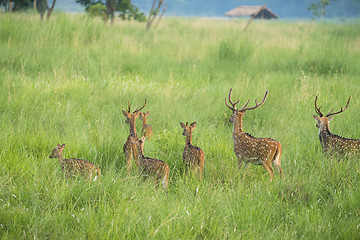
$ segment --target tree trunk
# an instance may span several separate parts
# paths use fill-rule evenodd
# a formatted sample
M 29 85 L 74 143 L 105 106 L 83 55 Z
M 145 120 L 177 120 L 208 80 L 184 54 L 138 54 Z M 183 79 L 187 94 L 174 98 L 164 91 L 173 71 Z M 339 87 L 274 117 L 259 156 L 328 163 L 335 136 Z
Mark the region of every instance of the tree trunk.
M 47 20 L 49 20 L 51 14 L 52 14 L 56 1 L 57 0 L 53 0 L 53 3 L 50 9 L 47 5 Z

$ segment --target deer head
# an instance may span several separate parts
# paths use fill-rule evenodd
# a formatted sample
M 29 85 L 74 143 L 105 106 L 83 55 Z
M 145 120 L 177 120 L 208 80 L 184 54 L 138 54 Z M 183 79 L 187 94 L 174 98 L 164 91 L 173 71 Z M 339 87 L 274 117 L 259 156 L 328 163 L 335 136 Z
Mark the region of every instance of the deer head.
M 231 105 L 231 106 L 227 103 L 227 99 L 225 97 L 225 103 L 228 107 L 230 109 L 234 112 L 233 113 L 230 118 L 229 121 L 233 123 L 235 122 L 235 118 L 240 118 L 241 120 L 247 110 L 251 110 L 255 109 L 259 107 L 265 102 L 268 92 L 268 90 L 266 90 L 265 94 L 262 101 L 258 104 L 257 101 L 257 99 L 255 99 L 255 106 L 251 107 L 247 107 L 250 101 L 250 98 L 246 103 L 241 109 L 237 109 L 236 106 L 236 104 L 238 104 L 240 100 L 240 99 L 234 103 L 233 101 L 232 103 L 231 97 L 232 87 L 229 92 L 228 100 Z
M 315 102 L 315 112 L 319 115 L 313 115 L 313 117 L 317 122 L 316 127 L 320 129 L 324 128 L 325 127 L 329 128 L 329 123 L 332 119 L 334 115 L 344 112 L 347 108 L 349 104 L 351 97 L 352 96 L 350 96 L 346 105 L 345 108 L 340 107 L 342 108 L 337 112 L 332 113 L 333 109 L 326 115 L 324 116 L 320 109 L 323 106 L 317 107 L 317 97 L 316 95 Z
M 130 106 L 131 108 L 131 103 L 130 105 L 128 100 L 128 109 L 124 110 L 122 110 L 123 115 L 126 117 L 126 121 L 124 121 L 128 124 L 129 124 L 131 119 L 135 120 L 139 115 L 141 110 L 145 107 L 146 103 L 146 99 L 145 98 L 145 102 L 144 104 L 140 109 L 138 108 L 133 112 L 131 114 Z
M 181 122 L 180 124 L 181 126 L 184 130 L 182 134 L 182 135 L 187 136 L 192 136 L 193 131 L 196 127 L 197 123 L 195 122 L 194 122 L 189 125 L 187 121 L 186 124 L 185 124 Z
M 62 151 L 64 150 L 65 146 L 65 144 L 60 145 L 59 143 L 52 151 L 52 154 L 48 157 L 51 158 L 57 158 L 62 157 Z
M 149 117 L 150 111 L 146 112 L 148 113 L 144 113 L 140 112 L 139 119 L 141 120 L 145 120 L 145 122 L 148 115 Z

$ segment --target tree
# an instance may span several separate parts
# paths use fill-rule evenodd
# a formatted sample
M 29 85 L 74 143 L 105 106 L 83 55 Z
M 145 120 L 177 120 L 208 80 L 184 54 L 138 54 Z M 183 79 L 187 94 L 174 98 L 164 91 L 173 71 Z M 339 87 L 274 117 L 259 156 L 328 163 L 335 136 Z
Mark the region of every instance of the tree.
M 43 17 L 46 12 L 47 19 L 48 21 L 52 13 L 55 6 L 56 0 L 54 0 L 50 8 L 47 1 L 48 0 L 37 0 L 36 4 L 37 10 L 40 14 L 41 20 L 43 20 Z
M 119 11 L 120 12 L 119 16 L 123 19 L 127 19 L 129 20 L 133 19 L 139 21 L 144 21 L 145 17 L 143 13 L 139 12 L 139 10 L 135 5 L 131 4 L 131 0 L 76 0 L 76 2 L 86 7 L 87 10 L 90 6 L 97 4 L 101 4 L 106 7 L 105 15 L 104 19 L 106 23 L 110 16 L 111 22 L 112 23 L 113 23 L 115 16 L 115 11 Z
M 106 10 L 107 10 L 105 6 L 100 2 L 92 5 L 91 5 L 87 8 L 85 10 L 89 15 L 91 17 L 102 17 L 100 18 L 105 19 Z
M 140 22 L 142 22 L 146 20 L 145 14 L 141 12 L 140 13 L 139 8 L 132 4 L 130 0 L 122 0 L 117 6 L 116 10 L 120 12 L 119 17 L 124 20 L 136 20 Z
M 150 10 L 148 19 L 146 29 L 149 30 L 153 22 L 160 11 L 162 4 L 163 6 L 164 0 L 154 0 L 152 5 L 151 10 Z M 163 7 L 163 9 L 161 15 L 160 15 L 158 20 L 157 23 L 158 24 L 165 12 L 167 8 L 166 3 Z M 155 8 L 156 4 L 158 6 Z
M 316 3 L 312 3 L 308 8 L 308 10 L 312 11 L 312 14 L 317 17 L 321 17 L 321 19 L 323 19 L 326 13 L 324 8 L 330 4 L 330 0 L 320 0 Z
M 1 2 L 0 0 L 1 6 L 2 4 L 5 8 L 5 10 L 10 12 L 13 11 L 20 11 L 25 10 L 31 7 L 32 7 L 33 1 L 34 0 L 2 0 Z

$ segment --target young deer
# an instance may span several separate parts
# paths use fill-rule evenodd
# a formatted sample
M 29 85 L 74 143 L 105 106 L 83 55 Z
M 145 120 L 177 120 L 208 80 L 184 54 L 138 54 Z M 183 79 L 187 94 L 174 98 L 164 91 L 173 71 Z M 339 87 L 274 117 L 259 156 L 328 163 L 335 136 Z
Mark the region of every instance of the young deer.
M 136 109 L 132 114 L 130 108 L 131 106 L 128 101 L 128 109 L 124 110 L 122 110 L 123 115 L 127 118 L 125 122 L 130 125 L 130 132 L 126 142 L 125 143 L 123 147 L 123 150 L 126 157 L 127 167 L 127 174 L 129 177 L 132 165 L 131 159 L 132 161 L 132 156 L 133 156 L 136 164 L 138 164 L 135 157 L 135 146 L 133 142 L 131 141 L 131 137 L 138 139 L 138 137 L 136 131 L 135 119 L 139 116 L 141 110 L 145 107 L 146 103 L 146 99 L 144 104 L 140 109 Z
M 192 145 L 192 137 L 193 131 L 196 127 L 197 123 L 195 122 L 194 122 L 189 125 L 188 126 L 188 122 L 185 124 L 181 122 L 180 124 L 181 126 L 184 130 L 182 134 L 182 135 L 186 136 L 186 140 L 184 149 L 182 157 L 183 157 L 183 161 L 185 164 L 185 168 L 186 174 L 189 166 L 197 175 L 197 171 L 199 168 L 199 173 L 200 181 L 201 181 L 203 169 L 204 165 L 205 155 L 204 151 L 200 148 Z
M 274 163 L 276 168 L 282 176 L 283 171 L 280 165 L 281 163 L 281 156 L 282 148 L 280 143 L 272 139 L 268 138 L 256 138 L 247 133 L 244 132 L 242 126 L 242 120 L 247 110 L 252 110 L 257 108 L 261 106 L 264 102 L 267 96 L 268 92 L 267 90 L 262 101 L 258 104 L 256 98 L 255 102 L 255 106 L 251 107 L 247 107 L 250 100 L 250 98 L 247 102 L 239 111 L 236 107 L 236 105 L 240 100 L 234 103 L 231 100 L 231 96 L 232 89 L 230 89 L 228 98 L 231 106 L 227 103 L 227 99 L 225 97 L 225 103 L 233 112 L 229 121 L 233 123 L 233 133 L 234 151 L 238 159 L 238 166 L 240 170 L 242 162 L 243 160 L 245 164 L 244 172 L 248 163 L 258 164 L 262 164 L 267 171 L 269 172 L 270 176 L 270 181 L 272 181 L 274 173 L 272 166 L 272 163 Z
M 344 112 L 347 108 L 350 102 L 351 96 L 349 98 L 345 108 L 344 109 L 341 107 L 340 111 L 332 113 L 332 109 L 328 114 L 324 116 L 322 112 L 320 111 L 321 107 L 317 107 L 317 95 L 315 101 L 315 111 L 320 116 L 313 115 L 313 117 L 317 122 L 316 127 L 319 128 L 319 139 L 322 146 L 325 154 L 331 154 L 329 155 L 335 154 L 342 155 L 355 153 L 359 153 L 360 147 L 360 139 L 350 139 L 339 136 L 331 133 L 330 130 L 329 123 L 332 119 L 334 115 Z
M 151 125 L 147 124 L 147 115 L 148 117 L 150 113 L 149 111 L 146 113 L 141 113 L 140 111 L 140 114 L 139 119 L 142 120 L 142 136 L 144 136 L 149 139 L 151 138 L 153 134 L 153 130 Z
M 101 171 L 99 167 L 88 161 L 81 159 L 73 158 L 69 159 L 65 159 L 65 158 L 62 153 L 65 147 L 65 144 L 61 145 L 59 144 L 52 150 L 52 154 L 48 157 L 53 158 L 58 158 L 61 168 L 67 178 L 71 176 L 75 176 L 80 175 L 84 177 L 88 180 L 92 180 L 95 181 L 99 175 L 100 178 L 101 174 Z
M 162 184 L 166 190 L 168 190 L 169 168 L 168 164 L 161 160 L 156 159 L 147 157 L 144 156 L 143 150 L 145 139 L 144 135 L 141 139 L 133 137 L 130 137 L 131 141 L 135 144 L 137 150 L 136 151 L 137 158 L 138 162 L 139 172 L 145 177 L 149 176 L 153 177 L 157 180 L 161 180 Z

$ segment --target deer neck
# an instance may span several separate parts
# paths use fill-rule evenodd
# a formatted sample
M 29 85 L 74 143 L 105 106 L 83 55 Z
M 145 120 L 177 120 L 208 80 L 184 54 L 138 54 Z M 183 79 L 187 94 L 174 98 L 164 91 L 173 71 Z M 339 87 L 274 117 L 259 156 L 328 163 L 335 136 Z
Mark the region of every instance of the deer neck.
M 140 165 L 142 161 L 143 158 L 145 157 L 143 153 L 143 149 L 141 146 L 141 149 L 138 149 L 137 154 L 138 164 Z
M 142 120 L 142 125 L 145 126 L 147 125 L 147 121 L 146 117 L 143 117 Z
M 136 129 L 135 118 L 131 118 L 129 119 L 130 129 L 130 136 L 136 137 L 137 136 Z
M 61 166 L 64 166 L 65 162 L 65 158 L 62 153 L 59 153 L 57 157 Z
M 242 121 L 242 117 L 239 116 L 235 118 L 233 124 L 233 136 L 236 136 L 241 134 L 242 133 L 243 133 Z
M 324 123 L 323 125 L 322 123 L 319 129 L 319 137 L 320 141 L 323 145 L 329 143 L 329 139 L 330 139 L 332 134 L 331 134 L 330 130 L 329 123 Z
M 192 132 L 190 132 L 190 133 L 186 135 L 186 145 L 192 145 Z

